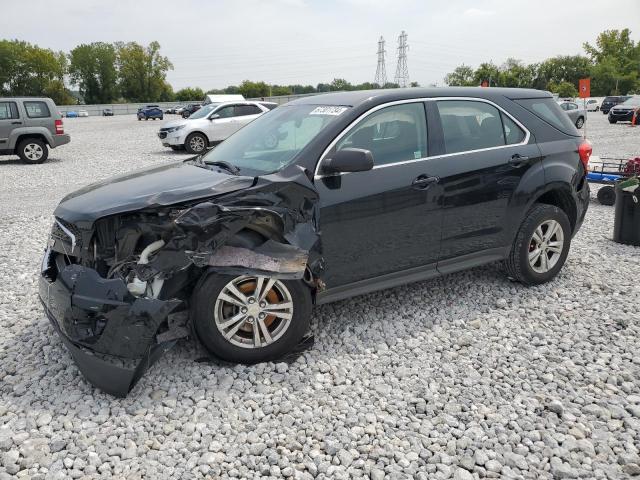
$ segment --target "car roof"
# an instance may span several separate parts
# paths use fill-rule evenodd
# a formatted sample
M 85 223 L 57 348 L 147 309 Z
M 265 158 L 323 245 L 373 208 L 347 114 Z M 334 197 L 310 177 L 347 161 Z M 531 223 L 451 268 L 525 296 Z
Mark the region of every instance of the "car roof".
M 506 97 L 510 99 L 545 98 L 553 98 L 551 93 L 539 90 L 514 88 L 453 87 L 417 88 L 410 88 L 381 89 L 341 92 L 322 94 L 305 97 L 289 102 L 290 105 L 314 104 L 319 105 L 338 105 L 355 107 L 365 102 L 379 104 L 402 100 L 407 100 L 417 98 L 446 97 L 473 97 L 491 100 L 497 97 Z

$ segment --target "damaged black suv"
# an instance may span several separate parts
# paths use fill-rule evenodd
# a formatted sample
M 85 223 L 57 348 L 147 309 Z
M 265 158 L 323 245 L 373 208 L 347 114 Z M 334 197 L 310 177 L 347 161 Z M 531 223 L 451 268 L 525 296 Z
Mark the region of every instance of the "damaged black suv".
M 114 395 L 125 395 L 153 361 L 180 338 L 192 333 L 214 355 L 227 361 L 250 363 L 277 359 L 296 346 L 308 332 L 311 306 L 502 260 L 510 277 L 526 284 L 539 284 L 555 277 L 565 262 L 572 237 L 583 222 L 590 196 L 585 169 L 591 150 L 549 93 L 533 90 L 486 88 L 380 90 L 329 94 L 299 99 L 263 115 L 205 155 L 100 182 L 66 196 L 54 212 L 55 220 L 41 268 L 40 295 L 46 312 L 88 381 Z

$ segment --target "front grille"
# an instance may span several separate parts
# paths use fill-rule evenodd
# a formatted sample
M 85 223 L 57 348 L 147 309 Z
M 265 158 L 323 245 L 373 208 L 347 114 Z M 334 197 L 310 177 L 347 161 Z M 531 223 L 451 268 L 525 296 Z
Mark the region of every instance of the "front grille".
M 72 243 L 78 248 L 82 248 L 82 238 L 80 230 L 74 225 L 61 219 L 57 218 L 52 227 L 51 236 L 56 239 L 70 244 Z M 69 233 L 74 237 L 72 239 Z

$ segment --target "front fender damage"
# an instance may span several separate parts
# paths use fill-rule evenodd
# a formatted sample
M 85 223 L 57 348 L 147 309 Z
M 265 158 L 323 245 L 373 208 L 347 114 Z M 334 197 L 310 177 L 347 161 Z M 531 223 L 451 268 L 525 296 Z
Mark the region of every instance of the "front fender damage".
M 63 339 L 84 376 L 94 385 L 106 392 L 118 396 L 126 396 L 149 366 L 182 337 L 187 335 L 186 322 L 191 288 L 206 273 L 266 275 L 283 279 L 304 279 L 315 292 L 322 289 L 323 264 L 317 212 L 318 206 L 316 190 L 304 171 L 300 170 L 289 176 L 275 174 L 257 179 L 251 187 L 173 209 L 169 226 L 163 226 L 158 236 L 164 243 L 148 260 L 130 266 L 137 282 L 164 282 L 164 289 L 141 295 L 129 290 L 123 278 L 104 278 L 95 270 L 86 266 L 70 265 L 60 271 L 55 281 L 41 277 L 41 298 L 48 316 Z M 257 231 L 268 240 L 256 246 L 237 245 L 233 240 L 245 230 Z M 146 211 L 154 212 L 151 204 Z

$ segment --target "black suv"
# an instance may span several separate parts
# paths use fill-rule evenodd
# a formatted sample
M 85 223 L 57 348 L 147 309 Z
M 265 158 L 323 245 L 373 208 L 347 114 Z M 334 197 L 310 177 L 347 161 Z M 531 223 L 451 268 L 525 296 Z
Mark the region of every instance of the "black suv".
M 611 108 L 625 101 L 631 97 L 629 96 L 606 96 L 603 101 L 600 109 L 603 114 L 608 114 Z
M 178 339 L 191 331 L 212 354 L 228 361 L 250 363 L 277 359 L 295 347 L 308 332 L 312 306 L 502 260 L 510 278 L 532 286 L 555 278 L 566 260 L 572 238 L 583 222 L 589 199 L 586 168 L 591 149 L 549 93 L 534 90 L 485 88 L 410 89 L 338 93 L 304 98 L 282 106 L 259 117 L 205 155 L 108 180 L 84 188 L 65 197 L 55 211 L 55 221 L 42 266 L 40 293 L 46 312 L 88 380 L 108 392 L 124 396 L 149 365 Z
M 189 104 L 181 111 L 181 115 L 183 118 L 187 118 L 192 114 L 200 109 L 202 106 L 198 104 Z

